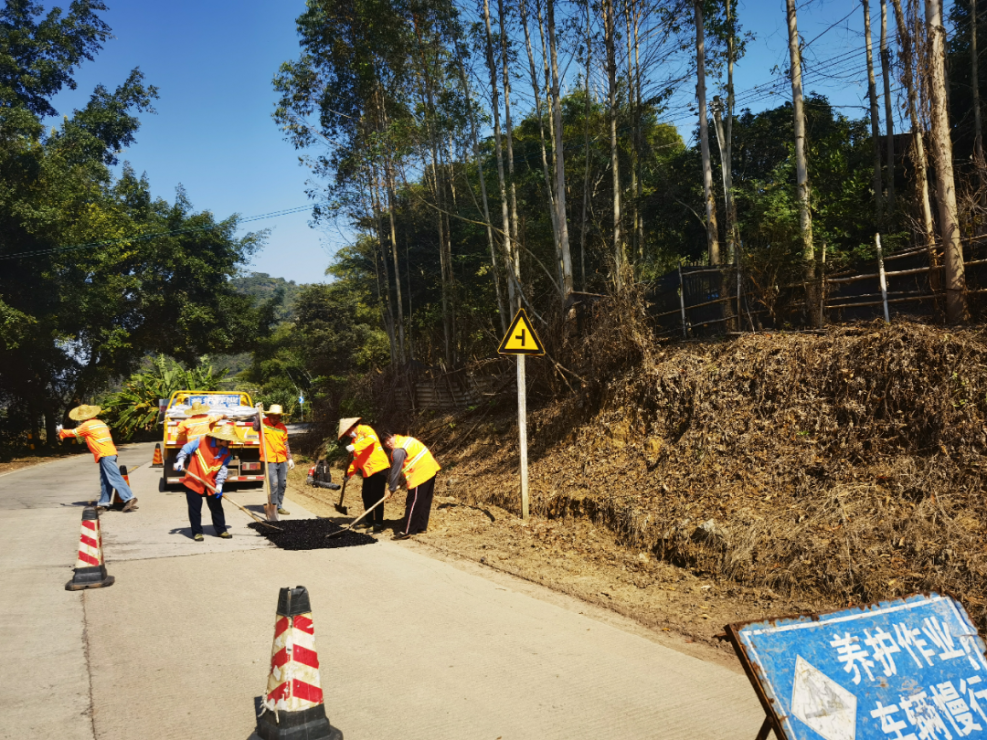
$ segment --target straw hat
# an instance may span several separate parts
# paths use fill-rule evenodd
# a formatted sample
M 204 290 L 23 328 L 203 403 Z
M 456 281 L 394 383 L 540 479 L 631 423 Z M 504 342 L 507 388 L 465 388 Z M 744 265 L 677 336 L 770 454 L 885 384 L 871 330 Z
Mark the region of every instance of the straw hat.
M 195 401 L 186 412 L 186 415 L 191 416 L 204 414 L 208 414 L 210 411 L 210 407 L 199 401 Z
M 283 410 L 280 404 L 273 404 L 267 409 L 266 414 L 269 415 L 279 415 L 279 416 L 283 414 Z
M 75 421 L 84 421 L 98 416 L 102 411 L 101 407 L 93 405 L 81 405 L 71 410 L 68 414 L 69 418 Z
M 239 440 L 233 428 L 227 425 L 218 425 L 207 431 L 207 436 L 211 437 L 218 440 L 225 440 L 232 443 L 234 442 L 238 442 Z
M 338 439 L 342 439 L 346 434 L 349 431 L 361 421 L 362 417 L 353 417 L 349 418 L 344 418 L 339 421 Z

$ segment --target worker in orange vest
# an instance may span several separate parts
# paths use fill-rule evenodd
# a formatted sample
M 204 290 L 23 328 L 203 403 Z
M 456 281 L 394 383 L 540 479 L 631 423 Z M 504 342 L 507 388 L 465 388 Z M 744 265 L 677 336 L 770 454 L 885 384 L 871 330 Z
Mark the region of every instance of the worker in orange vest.
M 181 421 L 177 426 L 178 443 L 182 445 L 206 434 L 216 422 L 226 418 L 226 414 L 218 413 L 210 413 L 209 407 L 199 401 L 194 401 L 186 413 L 187 418 Z
M 101 492 L 97 507 L 97 511 L 105 511 L 110 505 L 114 488 L 124 503 L 123 512 L 130 512 L 137 509 L 137 500 L 121 474 L 117 463 L 118 453 L 113 441 L 109 428 L 106 423 L 96 418 L 103 411 L 99 406 L 81 405 L 71 410 L 68 415 L 70 419 L 81 422 L 75 429 L 64 430 L 60 424 L 56 429 L 60 439 L 71 437 L 84 439 L 100 468 L 100 478 Z
M 359 472 L 363 480 L 361 492 L 365 511 L 384 498 L 390 464 L 388 457 L 374 429 L 367 425 L 360 424 L 361 417 L 340 419 L 337 439 L 349 441 L 345 449 L 352 455 L 352 460 L 346 472 L 347 478 Z M 384 521 L 383 505 L 373 510 L 369 517 L 358 524 L 357 528 L 372 528 L 375 533 L 382 532 Z
M 190 523 L 194 541 L 200 542 L 204 540 L 201 522 L 202 499 L 206 498 L 216 535 L 227 540 L 233 536 L 227 530 L 222 504 L 223 486 L 228 475 L 228 463 L 232 455 L 229 449 L 230 442 L 237 441 L 236 433 L 229 427 L 218 427 L 207 431 L 205 435 L 197 437 L 184 445 L 179 452 L 174 467 L 176 471 L 183 471 L 186 459 L 190 461 L 181 482 L 185 488 Z
M 287 515 L 291 513 L 282 507 L 287 481 L 287 472 L 295 467 L 289 445 L 287 428 L 281 421 L 283 411 L 280 405 L 272 403 L 262 421 L 263 404 L 259 402 L 256 406 L 258 413 L 253 424 L 253 430 L 259 432 L 263 425 L 266 458 L 267 472 L 270 484 L 272 503 L 276 505 L 279 514 Z
M 434 490 L 436 476 L 441 468 L 426 446 L 415 438 L 385 432 L 382 436 L 383 447 L 391 453 L 388 499 L 392 496 L 402 482 L 402 476 L 407 489 L 406 508 L 403 529 L 393 539 L 406 539 L 413 535 L 427 531 Z

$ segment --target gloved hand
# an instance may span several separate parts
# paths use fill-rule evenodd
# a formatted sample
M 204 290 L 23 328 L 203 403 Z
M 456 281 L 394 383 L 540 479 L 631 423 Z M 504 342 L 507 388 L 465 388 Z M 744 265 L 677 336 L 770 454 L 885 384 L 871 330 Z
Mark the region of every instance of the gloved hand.
M 57 434 L 61 434 L 61 433 L 63 430 L 63 426 L 59 424 L 58 426 L 57 424 L 55 430 Z
M 217 486 L 215 490 L 215 494 L 217 498 L 218 499 L 222 498 L 223 493 L 222 492 L 222 486 L 220 485 L 221 486 Z
M 258 411 L 262 411 L 263 409 L 263 404 L 259 402 L 256 405 L 255 403 L 255 407 Z
M 290 459 L 286 462 L 288 462 L 288 468 L 289 470 L 293 470 L 295 466 L 294 460 Z
M 355 446 L 351 444 L 346 446 L 345 450 L 351 454 L 355 452 Z
M 183 470 L 184 464 L 184 460 L 177 460 L 174 464 L 174 470 L 177 472 L 182 472 Z

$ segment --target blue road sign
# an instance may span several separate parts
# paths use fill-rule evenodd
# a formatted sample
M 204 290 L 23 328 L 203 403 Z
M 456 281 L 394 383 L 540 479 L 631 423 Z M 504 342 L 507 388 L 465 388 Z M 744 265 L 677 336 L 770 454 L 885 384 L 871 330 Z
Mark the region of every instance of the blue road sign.
M 730 637 L 777 730 L 783 730 L 786 740 L 952 740 L 956 738 L 987 738 L 987 662 L 984 645 L 961 604 L 951 598 L 931 593 L 825 614 L 755 622 L 727 627 Z
M 298 398 L 299 404 L 303 404 L 304 402 L 304 397 L 301 395 L 300 394 Z

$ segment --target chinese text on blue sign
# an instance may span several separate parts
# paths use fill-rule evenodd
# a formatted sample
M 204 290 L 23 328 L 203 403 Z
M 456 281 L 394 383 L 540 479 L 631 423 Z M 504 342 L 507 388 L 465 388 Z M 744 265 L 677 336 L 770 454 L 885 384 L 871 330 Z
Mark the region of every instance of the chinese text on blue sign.
M 788 740 L 886 740 L 952 740 L 956 738 L 987 738 L 987 661 L 984 656 L 984 645 L 961 605 L 954 600 L 934 593 L 816 616 L 774 620 L 731 626 L 731 638 L 755 676 Z

